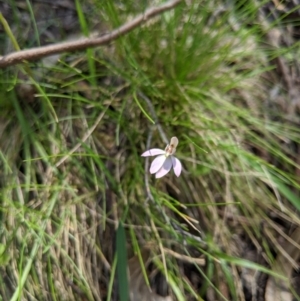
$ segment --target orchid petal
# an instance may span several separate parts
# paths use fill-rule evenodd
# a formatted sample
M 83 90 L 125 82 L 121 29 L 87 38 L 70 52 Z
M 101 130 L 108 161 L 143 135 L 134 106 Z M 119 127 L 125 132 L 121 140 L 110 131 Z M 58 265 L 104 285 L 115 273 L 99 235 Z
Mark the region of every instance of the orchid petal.
M 160 178 L 167 174 L 171 169 L 173 164 L 172 163 L 172 159 L 169 157 L 167 157 L 163 164 L 163 165 L 160 169 L 156 174 L 155 176 L 156 178 Z
M 175 174 L 178 178 L 180 175 L 182 170 L 182 166 L 181 162 L 176 158 L 177 157 L 171 156 L 173 168 Z
M 166 156 L 165 155 L 161 155 L 157 157 L 153 160 L 153 161 L 150 168 L 150 173 L 152 174 L 158 172 L 162 167 L 163 166 L 166 159 Z
M 157 149 L 155 148 L 144 152 L 141 156 L 145 157 L 150 156 L 161 155 L 165 154 L 165 151 L 161 149 Z

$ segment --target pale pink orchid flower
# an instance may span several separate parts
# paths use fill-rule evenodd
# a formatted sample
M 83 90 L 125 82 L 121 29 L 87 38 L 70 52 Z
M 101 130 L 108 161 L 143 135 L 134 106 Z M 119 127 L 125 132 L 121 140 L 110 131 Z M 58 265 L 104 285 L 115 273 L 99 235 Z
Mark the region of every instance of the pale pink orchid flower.
M 146 157 L 160 155 L 154 159 L 150 167 L 150 173 L 155 175 L 156 178 L 160 178 L 166 175 L 171 169 L 173 167 L 174 172 L 177 177 L 179 177 L 181 173 L 182 169 L 182 165 L 180 161 L 174 156 L 172 155 L 176 152 L 176 148 L 178 144 L 178 140 L 177 137 L 172 137 L 170 142 L 164 150 L 156 148 L 151 149 L 144 152 L 141 156 Z

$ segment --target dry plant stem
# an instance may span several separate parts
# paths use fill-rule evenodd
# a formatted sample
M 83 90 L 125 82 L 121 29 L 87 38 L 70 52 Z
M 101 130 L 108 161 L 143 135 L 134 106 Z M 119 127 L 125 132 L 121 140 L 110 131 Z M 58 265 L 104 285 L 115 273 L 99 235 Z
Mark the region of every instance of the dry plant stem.
M 135 18 L 109 33 L 97 38 L 86 38 L 75 41 L 58 43 L 58 44 L 51 45 L 24 50 L 11 53 L 4 56 L 0 56 L 0 68 L 2 68 L 26 61 L 35 60 L 48 56 L 60 53 L 72 51 L 82 50 L 90 47 L 94 47 L 103 45 L 107 44 L 125 34 L 131 31 L 135 28 L 144 23 L 150 19 L 164 12 L 173 8 L 183 0 L 173 0 L 166 3 L 160 6 L 154 7 L 148 9 L 143 13 L 139 15 Z
M 182 254 L 177 253 L 174 251 L 170 249 L 164 248 L 164 252 L 167 254 L 171 255 L 173 257 L 182 261 L 187 262 L 193 264 L 198 264 L 200 266 L 205 266 L 206 262 L 206 259 L 204 258 L 198 258 L 192 257 Z

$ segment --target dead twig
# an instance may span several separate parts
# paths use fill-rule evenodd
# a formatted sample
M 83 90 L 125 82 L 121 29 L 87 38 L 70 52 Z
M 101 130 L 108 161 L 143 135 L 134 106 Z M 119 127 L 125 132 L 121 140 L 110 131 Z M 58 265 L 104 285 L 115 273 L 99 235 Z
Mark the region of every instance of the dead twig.
M 4 56 L 0 56 L 0 68 L 7 67 L 25 61 L 36 60 L 48 56 L 60 53 L 81 50 L 91 47 L 101 46 L 107 44 L 125 34 L 131 31 L 135 28 L 144 23 L 150 19 L 164 12 L 173 8 L 183 0 L 174 0 L 166 3 L 160 6 L 150 8 L 130 21 L 124 24 L 111 32 L 100 37 L 92 38 L 85 38 L 75 41 L 58 43 L 53 45 L 49 45 L 15 52 L 8 54 Z

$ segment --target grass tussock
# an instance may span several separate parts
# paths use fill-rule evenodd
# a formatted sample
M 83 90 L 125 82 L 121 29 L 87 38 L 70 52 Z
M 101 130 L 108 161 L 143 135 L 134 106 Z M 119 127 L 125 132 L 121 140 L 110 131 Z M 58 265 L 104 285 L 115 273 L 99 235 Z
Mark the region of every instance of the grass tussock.
M 290 96 L 273 61 L 283 54 L 266 40 L 267 33 L 283 25 L 289 14 L 273 19 L 271 2 L 242 1 L 237 3 L 217 1 L 188 1 L 105 47 L 63 55 L 55 62 L 49 60 L 1 70 L 0 162 L 1 196 L 0 294 L 3 300 L 118 300 L 118 288 L 128 282 L 132 300 L 242 300 L 268 300 L 265 294 L 273 281 L 278 281 L 293 291 L 290 281 L 299 257 L 299 243 L 296 235 L 299 225 L 299 116 L 285 108 Z M 78 1 L 76 7 L 80 29 L 85 36 L 92 31 L 96 16 L 101 16 L 100 27 L 111 30 L 146 8 L 131 1 L 88 1 L 93 8 L 92 21 L 87 17 L 85 8 Z M 180 139 L 176 154 L 185 168 L 178 179 L 172 172 L 158 181 L 148 173 L 149 161 L 139 155 L 149 148 L 163 148 L 173 135 Z M 294 43 L 283 52 L 291 61 L 298 50 Z M 278 257 L 290 268 L 284 270 L 277 262 Z M 129 280 L 120 265 L 128 265 Z M 37 38 L 39 26 L 33 26 Z M 126 248 L 128 256 L 121 257 Z M 38 25 L 32 15 L 32 24 Z M 261 21 L 262 12 L 267 19 Z

